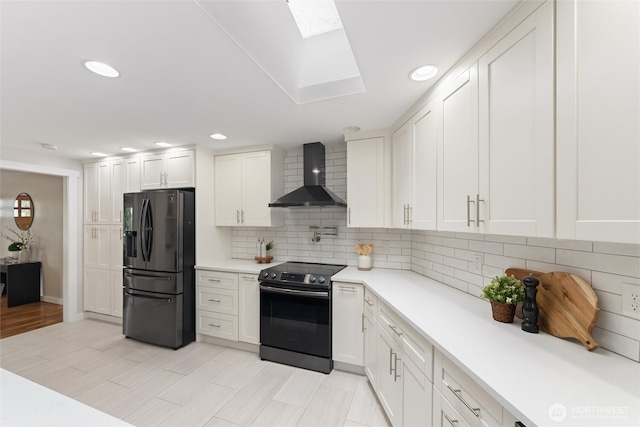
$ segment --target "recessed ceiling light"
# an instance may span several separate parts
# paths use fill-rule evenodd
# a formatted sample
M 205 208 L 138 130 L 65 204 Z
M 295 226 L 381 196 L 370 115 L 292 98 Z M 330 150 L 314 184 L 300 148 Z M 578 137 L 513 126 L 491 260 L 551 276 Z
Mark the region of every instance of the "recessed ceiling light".
M 316 1 L 290 0 L 286 0 L 288 5 L 301 34 L 304 39 L 314 36 L 341 29 L 343 28 L 342 23 L 335 4 L 333 0 Z
M 351 133 L 360 131 L 361 128 L 357 126 L 346 126 L 348 127 L 344 127 L 343 130 L 344 133 Z
M 108 155 L 100 152 L 91 152 L 90 154 L 94 156 L 101 157 L 107 156 Z
M 101 76 L 114 78 L 119 76 L 119 72 L 115 69 L 109 65 L 100 62 L 94 61 L 85 61 L 84 66 L 91 71 Z
M 121 147 L 121 150 L 127 152 L 137 152 L 138 150 L 134 148 L 128 147 Z
M 55 145 L 46 143 L 42 143 L 41 146 L 42 148 L 50 150 L 56 150 L 59 148 Z
M 438 68 L 434 65 L 425 65 L 417 68 L 412 71 L 409 76 L 411 80 L 416 81 L 424 81 L 433 78 L 438 72 Z
M 166 142 L 161 141 L 159 142 L 155 142 L 155 145 L 162 147 L 172 147 L 172 144 L 170 144 Z
M 224 140 L 228 138 L 224 135 L 219 133 L 213 133 L 215 134 L 211 134 L 210 137 L 217 140 Z

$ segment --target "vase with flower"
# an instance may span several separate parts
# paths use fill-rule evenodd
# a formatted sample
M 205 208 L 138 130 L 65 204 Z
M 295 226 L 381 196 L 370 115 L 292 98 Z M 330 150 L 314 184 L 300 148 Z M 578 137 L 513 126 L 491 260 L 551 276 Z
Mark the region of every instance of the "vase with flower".
M 4 238 L 11 241 L 11 243 L 7 249 L 11 252 L 18 250 L 18 263 L 25 263 L 30 262 L 31 255 L 30 250 L 33 239 L 33 234 L 30 229 L 24 230 L 16 231 L 8 227 L 5 228 L 10 232 L 10 234 L 0 233 Z

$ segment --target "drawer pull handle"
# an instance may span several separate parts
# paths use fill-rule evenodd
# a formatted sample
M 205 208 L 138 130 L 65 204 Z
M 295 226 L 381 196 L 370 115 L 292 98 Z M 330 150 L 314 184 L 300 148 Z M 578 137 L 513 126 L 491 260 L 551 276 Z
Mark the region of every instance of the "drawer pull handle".
M 374 304 L 369 299 L 365 299 L 365 302 L 371 307 L 373 307 Z
M 217 327 L 215 328 L 220 328 L 220 324 L 209 323 L 208 326 Z
M 356 289 L 355 287 L 345 286 L 339 286 L 339 290 L 342 291 L 348 292 L 357 293 Z
M 393 325 L 389 325 L 390 329 L 397 335 L 400 337 L 404 336 L 403 335 L 403 332 L 398 332 L 397 327 L 398 326 Z
M 218 279 L 209 278 L 208 281 L 213 282 L 222 282 L 220 281 L 222 280 Z
M 256 277 L 248 276 L 242 276 L 243 279 L 250 280 L 256 280 Z
M 461 390 L 457 390 L 452 388 L 451 385 L 447 384 L 447 388 L 456 395 L 456 396 L 469 410 L 473 412 L 476 417 L 480 417 L 480 408 L 472 408 L 463 398 L 461 394 Z
M 364 334 L 365 328 L 365 315 L 363 312 L 361 317 L 362 321 L 362 331 Z
M 208 299 L 209 302 L 214 302 L 218 303 L 222 301 L 218 299 Z
M 452 427 L 457 427 L 458 425 L 458 420 L 452 420 L 445 414 L 443 414 L 445 418 Z

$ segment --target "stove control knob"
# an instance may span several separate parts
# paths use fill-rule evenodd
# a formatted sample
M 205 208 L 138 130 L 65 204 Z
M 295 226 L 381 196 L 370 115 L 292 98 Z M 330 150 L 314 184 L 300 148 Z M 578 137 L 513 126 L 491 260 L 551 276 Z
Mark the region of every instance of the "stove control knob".
M 272 274 L 271 272 L 271 278 L 274 279 L 277 277 L 277 273 L 273 272 Z
M 319 283 L 322 284 L 326 283 L 325 282 L 325 278 L 321 276 L 319 279 Z
M 310 276 L 310 283 L 314 283 L 316 281 L 316 277 L 314 276 Z
M 267 278 L 269 277 L 269 273 L 268 272 L 264 272 L 263 274 L 263 278 Z

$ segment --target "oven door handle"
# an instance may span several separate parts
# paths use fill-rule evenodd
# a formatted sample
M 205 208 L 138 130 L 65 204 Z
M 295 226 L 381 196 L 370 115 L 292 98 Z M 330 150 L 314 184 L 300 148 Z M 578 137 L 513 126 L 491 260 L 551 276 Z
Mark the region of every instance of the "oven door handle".
M 268 292 L 286 294 L 291 294 L 310 297 L 316 298 L 320 298 L 329 299 L 329 292 L 304 291 L 300 290 L 280 288 L 273 287 L 260 284 L 260 289 Z

